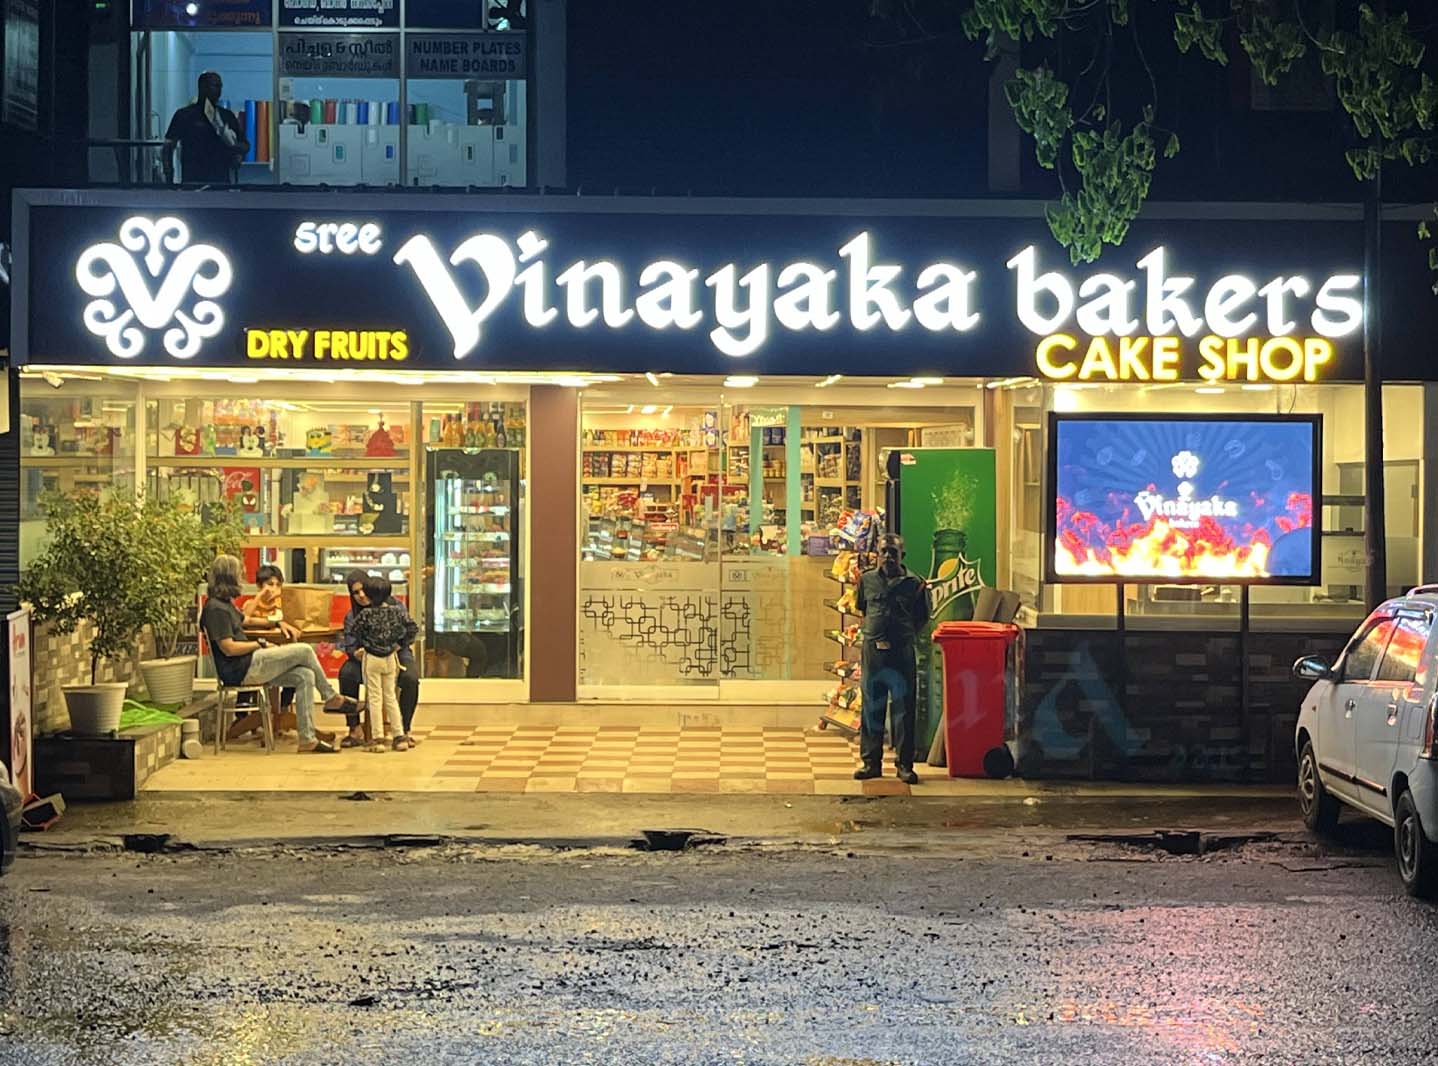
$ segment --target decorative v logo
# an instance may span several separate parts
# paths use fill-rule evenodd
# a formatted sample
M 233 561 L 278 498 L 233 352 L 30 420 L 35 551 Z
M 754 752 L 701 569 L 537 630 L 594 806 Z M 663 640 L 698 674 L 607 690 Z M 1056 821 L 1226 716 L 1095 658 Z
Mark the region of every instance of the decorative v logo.
M 76 264 L 76 279 L 84 293 L 97 298 L 84 307 L 84 324 L 94 334 L 104 338 L 111 353 L 127 360 L 143 353 L 150 331 L 164 329 L 163 346 L 176 359 L 188 359 L 197 354 L 204 339 L 212 337 L 224 327 L 223 311 L 213 300 L 228 291 L 233 275 L 229 261 L 218 249 L 207 245 L 191 245 L 188 227 L 178 218 L 165 217 L 155 220 L 137 216 L 128 219 L 119 227 L 119 244 L 105 242 L 86 249 Z M 188 310 L 183 306 L 192 294 L 200 298 Z M 123 302 L 118 305 L 112 298 L 118 289 Z M 146 276 L 159 282 L 154 290 Z

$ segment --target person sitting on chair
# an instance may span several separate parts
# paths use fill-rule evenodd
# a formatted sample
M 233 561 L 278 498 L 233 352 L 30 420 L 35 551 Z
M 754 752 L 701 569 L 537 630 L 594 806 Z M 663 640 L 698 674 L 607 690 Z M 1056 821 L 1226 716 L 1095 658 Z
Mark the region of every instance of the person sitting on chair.
M 239 558 L 222 554 L 215 559 L 210 571 L 207 596 L 200 621 L 211 648 L 219 681 L 228 686 L 259 685 L 294 688 L 300 753 L 332 753 L 338 750 L 329 741 L 317 735 L 313 717 L 315 692 L 321 694 L 326 711 L 337 711 L 354 702 L 337 692 L 321 668 L 312 646 L 301 642 L 276 647 L 263 637 L 252 640 L 244 633 L 243 616 L 232 600 L 240 593 L 242 566 Z

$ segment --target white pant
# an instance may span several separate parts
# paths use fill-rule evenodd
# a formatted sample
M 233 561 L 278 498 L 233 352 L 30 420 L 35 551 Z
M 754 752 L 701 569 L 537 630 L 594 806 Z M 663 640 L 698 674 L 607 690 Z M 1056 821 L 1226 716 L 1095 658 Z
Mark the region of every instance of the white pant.
M 399 671 L 398 653 L 380 656 L 367 652 L 363 659 L 363 671 L 367 700 L 373 723 L 384 722 L 391 737 L 402 736 L 403 730 L 397 694 L 397 679 Z

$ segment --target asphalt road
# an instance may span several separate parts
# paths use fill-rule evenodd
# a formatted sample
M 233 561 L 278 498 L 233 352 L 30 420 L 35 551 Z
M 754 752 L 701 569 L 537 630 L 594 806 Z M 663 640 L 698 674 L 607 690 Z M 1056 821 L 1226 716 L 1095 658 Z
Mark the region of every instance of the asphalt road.
M 679 854 L 468 847 L 359 853 L 278 850 L 192 855 L 28 856 L 0 884 L 0 1063 L 9 1064 L 637 1063 L 1385 1063 L 1428 1062 L 1438 1053 L 1438 1004 L 1433 982 L 1438 910 L 1402 896 L 1379 831 L 1357 828 L 1336 853 L 1290 843 L 1257 845 L 1195 859 L 1058 843 L 1028 855 L 871 849 L 724 848 Z

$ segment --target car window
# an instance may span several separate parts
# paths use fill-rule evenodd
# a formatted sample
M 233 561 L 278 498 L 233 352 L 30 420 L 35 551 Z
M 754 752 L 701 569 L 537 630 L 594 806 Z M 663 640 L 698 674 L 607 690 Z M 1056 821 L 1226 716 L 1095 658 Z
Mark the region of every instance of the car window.
M 1431 627 L 1431 620 L 1426 616 L 1400 616 L 1395 622 L 1391 637 L 1379 666 L 1375 680 L 1407 683 L 1415 680 Z
M 1341 680 L 1351 682 L 1367 681 L 1371 678 L 1373 669 L 1379 660 L 1393 632 L 1395 621 L 1391 618 L 1382 618 L 1374 621 L 1369 628 L 1355 643 L 1351 644 L 1344 658 Z

